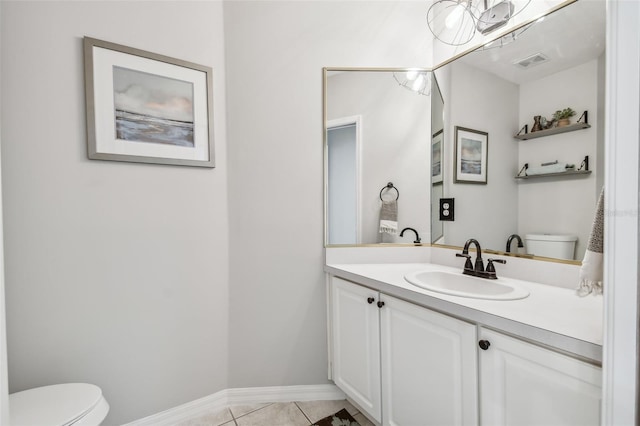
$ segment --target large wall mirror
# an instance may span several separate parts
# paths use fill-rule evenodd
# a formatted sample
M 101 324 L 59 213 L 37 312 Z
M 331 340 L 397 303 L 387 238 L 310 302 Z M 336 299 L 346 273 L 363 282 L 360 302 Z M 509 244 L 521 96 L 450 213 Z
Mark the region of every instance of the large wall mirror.
M 412 243 L 418 239 L 427 238 L 430 231 L 430 213 L 429 186 L 431 76 L 429 71 L 421 69 L 351 69 L 325 68 L 325 84 L 325 199 L 326 243 L 330 245 Z M 414 229 L 400 235 L 405 227 Z
M 468 238 L 477 238 L 485 249 L 505 253 L 510 235 L 519 235 L 523 248 L 514 237 L 508 251 L 515 255 L 579 262 L 583 257 L 604 175 L 605 2 L 579 0 L 457 59 L 436 68 L 432 74 L 422 70 L 430 88 L 420 93 L 401 86 L 409 70 L 377 70 L 325 69 L 325 122 L 326 244 L 331 246 L 397 243 L 414 243 L 413 231 L 403 236 L 379 232 L 381 204 L 397 196 L 398 231 L 408 226 L 418 231 L 423 243 L 461 247 Z M 549 255 L 534 248 L 533 239 L 574 241 L 572 254 Z M 454 198 L 453 221 L 440 221 L 439 204 L 441 198 Z M 553 121 L 554 112 L 568 108 L 576 111 L 567 129 Z M 525 164 L 529 165 L 526 178 L 518 176 Z M 341 132 L 353 143 L 340 143 Z M 384 187 L 391 181 L 395 189 Z
M 483 247 L 498 251 L 557 258 L 577 262 L 584 256 L 598 196 L 603 185 L 605 48 L 605 2 L 579 0 L 435 70 L 445 102 L 444 145 L 443 154 L 450 167 L 445 169 L 443 195 L 455 200 L 455 221 L 436 223 L 436 235 L 443 226 L 441 244 L 459 246 L 472 237 L 479 240 Z M 552 121 L 554 113 L 569 108 L 576 112 L 567 127 Z M 541 247 L 540 242 L 547 247 L 563 249 L 558 254 Z M 487 169 L 481 171 L 478 162 Z

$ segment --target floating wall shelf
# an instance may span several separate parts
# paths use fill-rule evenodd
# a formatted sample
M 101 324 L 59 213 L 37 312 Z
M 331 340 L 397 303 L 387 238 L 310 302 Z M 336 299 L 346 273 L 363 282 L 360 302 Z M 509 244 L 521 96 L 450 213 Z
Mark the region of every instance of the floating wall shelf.
M 537 178 L 556 177 L 575 175 L 587 175 L 593 172 L 589 170 L 573 170 L 571 171 L 561 172 L 531 175 L 515 176 L 516 179 L 533 179 Z
M 526 140 L 538 138 L 563 133 L 584 129 L 592 127 L 587 123 L 575 123 L 569 125 L 560 127 L 556 127 L 549 129 L 526 133 L 526 134 L 515 135 L 514 138 L 521 140 Z

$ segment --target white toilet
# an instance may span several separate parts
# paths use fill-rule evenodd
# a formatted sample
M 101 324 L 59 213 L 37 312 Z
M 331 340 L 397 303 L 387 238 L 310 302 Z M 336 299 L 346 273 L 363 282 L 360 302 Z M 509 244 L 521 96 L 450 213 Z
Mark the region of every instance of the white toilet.
M 10 426 L 58 426 L 77 425 L 98 426 L 105 418 L 109 410 L 109 405 L 103 396 L 100 387 L 91 384 L 81 383 L 69 383 L 41 387 L 14 393 L 9 395 Z
M 526 252 L 533 255 L 554 258 L 570 260 L 574 260 L 575 246 L 578 238 L 574 235 L 560 234 L 547 234 L 541 233 L 539 234 L 529 234 L 525 235 Z

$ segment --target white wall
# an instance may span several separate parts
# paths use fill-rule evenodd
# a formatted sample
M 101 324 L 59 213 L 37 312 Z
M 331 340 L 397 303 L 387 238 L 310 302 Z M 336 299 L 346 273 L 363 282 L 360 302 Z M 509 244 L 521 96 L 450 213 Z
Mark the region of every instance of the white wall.
M 584 156 L 589 155 L 589 168 L 594 172 L 586 177 L 556 179 L 535 179 L 518 182 L 518 233 L 524 238 L 527 233 L 548 233 L 569 234 L 578 236 L 575 259 L 581 260 L 584 255 L 600 189 L 596 187 L 596 176 L 604 172 L 597 166 L 603 162 L 598 158 L 599 152 L 598 145 L 604 146 L 603 139 L 598 143 L 598 136 L 601 132 L 598 118 L 602 118 L 603 106 L 598 104 L 599 81 L 598 76 L 598 59 L 586 63 L 535 81 L 520 85 L 519 124 L 528 123 L 531 129 L 534 115 L 544 115 L 550 120 L 554 111 L 570 107 L 576 111 L 576 116 L 572 118 L 572 123 L 576 122 L 584 110 L 588 111 L 591 128 L 552 136 L 516 142 L 519 148 L 519 166 L 527 163 L 532 167 L 556 160 L 562 163 L 573 163 L 578 169 Z
M 5 295 L 4 276 L 4 245 L 2 236 L 3 232 L 2 227 L 2 202 L 0 197 L 0 424 L 5 425 L 9 423 L 8 390 L 8 377 L 7 358 L 6 335 Z M 2 73 L 2 58 L 0 55 L 0 82 Z M 1 128 L 1 114 L 0 117 L 0 142 L 2 133 Z M 0 47 L 2 44 L 2 34 L 0 31 Z M 2 9 L 0 6 L 0 23 L 2 15 Z M 2 99 L 1 92 L 1 84 L 0 87 L 0 100 Z M 1 177 L 0 175 L 0 194 L 1 192 Z M 1 101 L 0 103 L 0 111 L 1 109 Z
M 607 59 L 605 172 L 606 176 L 605 212 L 604 281 L 605 326 L 603 352 L 603 394 L 602 425 L 629 425 L 638 423 L 638 302 L 639 220 L 638 213 L 639 203 L 640 91 L 640 33 L 638 25 L 640 18 L 640 2 L 629 0 L 621 1 L 607 0 Z
M 2 2 L 2 173 L 4 213 L 9 384 L 11 392 L 47 384 L 78 381 L 99 384 L 112 407 L 106 424 L 121 424 L 227 388 L 228 279 L 227 182 L 222 4 L 218 2 L 74 2 Z M 208 169 L 87 160 L 86 150 L 82 42 L 85 35 L 211 66 L 214 71 L 214 112 L 217 168 Z
M 508 236 L 517 231 L 517 187 L 514 177 L 517 173 L 517 151 L 518 147 L 513 138 L 515 125 L 518 121 L 518 86 L 489 73 L 460 62 L 456 62 L 446 67 L 451 69 L 450 81 L 443 75 L 443 84 L 442 88 L 445 101 L 445 139 L 446 143 L 444 188 L 445 196 L 455 198 L 455 222 L 444 222 L 445 244 L 461 246 L 469 238 L 476 238 L 484 248 L 503 250 Z M 488 133 L 487 184 L 453 183 L 453 169 L 455 125 Z M 438 76 L 445 74 L 446 68 Z
M 413 227 L 428 242 L 430 231 L 430 197 L 428 184 L 430 177 L 430 97 L 420 95 L 400 86 L 393 77 L 393 72 L 343 72 L 328 78 L 327 112 L 328 120 L 358 115 L 362 118 L 361 208 L 362 216 L 361 243 L 397 242 L 402 243 L 412 243 L 416 236 L 411 232 L 399 238 L 400 231 L 406 227 Z M 398 189 L 398 231 L 396 235 L 379 233 L 379 220 L 381 204 L 380 190 L 390 181 Z M 382 196 L 385 200 L 394 199 L 397 195 L 396 190 L 385 191 Z
M 256 2 L 233 1 L 224 3 L 228 93 L 229 183 L 230 220 L 232 232 L 230 243 L 231 268 L 230 387 L 325 383 L 327 375 L 325 295 L 323 265 L 323 143 L 322 102 L 322 66 L 391 67 L 428 66 L 430 39 L 424 28 L 425 5 L 421 2 L 328 2 L 324 1 Z

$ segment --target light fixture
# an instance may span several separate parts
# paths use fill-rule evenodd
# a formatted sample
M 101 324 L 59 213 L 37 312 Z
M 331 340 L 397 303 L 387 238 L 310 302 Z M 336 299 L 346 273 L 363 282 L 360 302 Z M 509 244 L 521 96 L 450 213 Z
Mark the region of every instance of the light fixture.
M 529 4 L 531 0 L 435 0 L 427 12 L 427 19 L 428 27 L 437 40 L 449 45 L 458 46 L 471 42 L 477 32 L 485 35 L 507 24 L 509 20 L 519 13 Z
M 511 32 L 500 38 L 494 40 L 485 44 L 481 48 L 481 50 L 486 50 L 496 48 L 501 48 L 515 41 L 526 31 L 534 25 L 540 22 L 544 19 L 542 18 L 534 22 L 528 24 L 516 30 Z
M 430 95 L 431 83 L 429 72 L 422 70 L 409 70 L 405 72 L 394 72 L 393 77 L 399 85 L 418 94 L 427 96 Z

